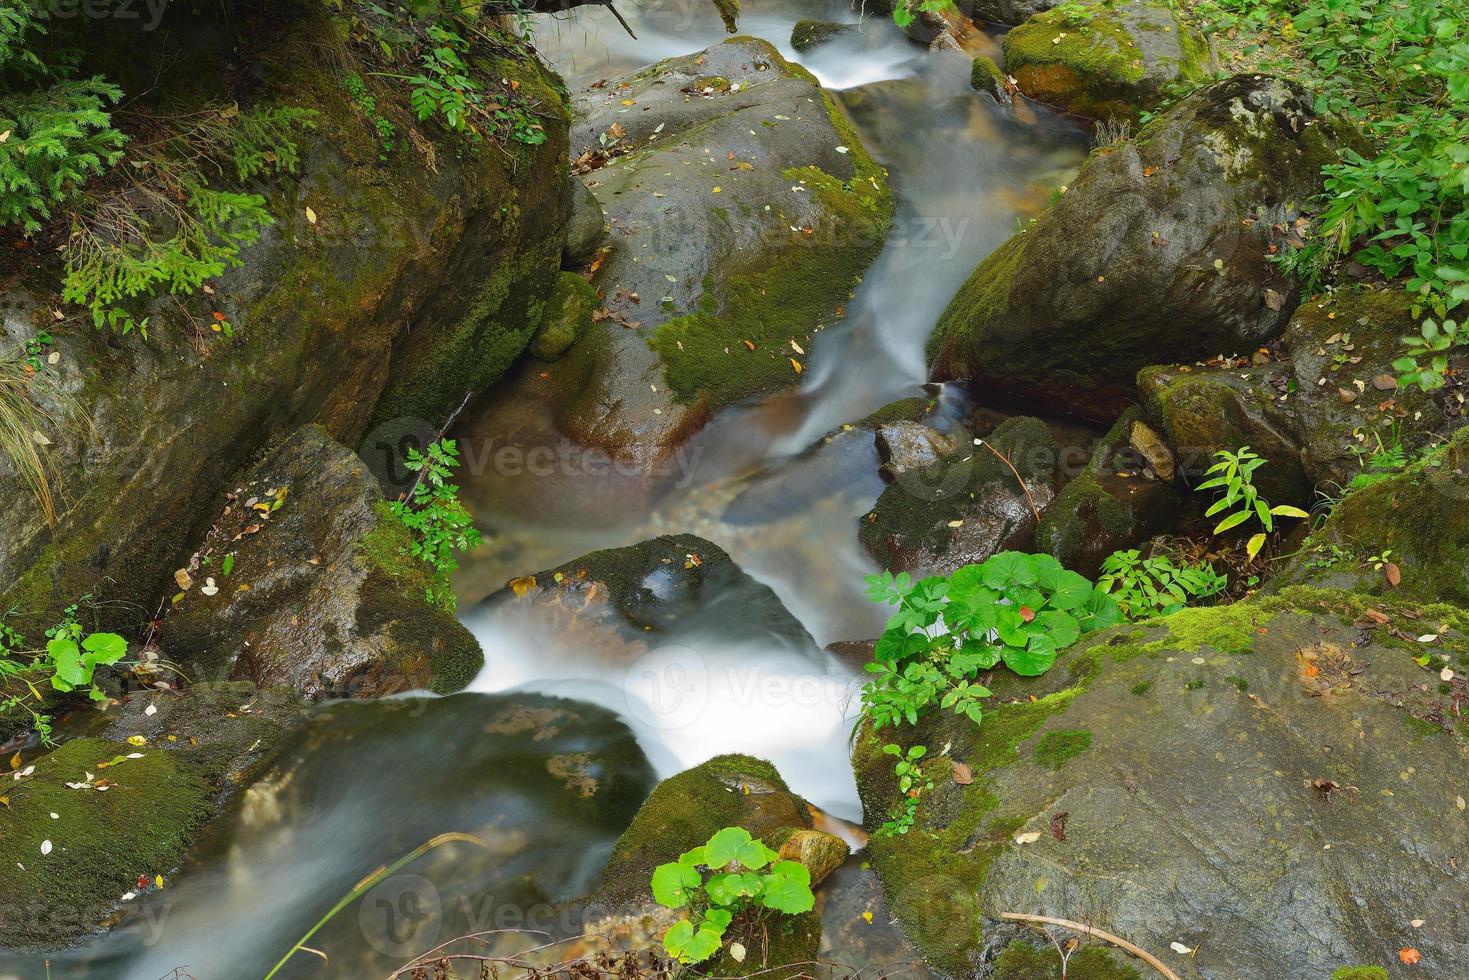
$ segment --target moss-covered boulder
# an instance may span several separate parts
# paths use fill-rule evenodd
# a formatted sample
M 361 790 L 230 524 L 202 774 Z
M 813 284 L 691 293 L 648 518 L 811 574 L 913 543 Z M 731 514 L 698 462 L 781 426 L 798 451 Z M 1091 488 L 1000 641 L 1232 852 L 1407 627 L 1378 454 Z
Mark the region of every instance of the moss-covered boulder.
M 34 636 L 83 593 L 95 594 L 124 627 L 153 613 L 157 583 L 178 564 L 218 512 L 219 490 L 260 447 L 306 423 L 317 422 L 349 447 L 391 421 L 438 425 L 466 395 L 494 381 L 529 342 L 560 262 L 568 118 L 558 80 L 519 40 L 494 33 L 475 57 L 538 120 L 547 138 L 538 146 L 473 144 L 412 116 L 406 86 L 383 82 L 376 105 L 405 138 L 385 155 L 373 124 L 347 93 L 335 30 L 322 6 L 305 3 L 278 17 L 236 18 L 237 37 L 219 25 L 201 26 L 201 7 L 177 4 L 148 38 L 149 48 L 179 52 L 159 71 L 155 58 L 131 58 L 116 76 L 130 95 L 146 92 L 174 118 L 207 118 L 222 107 L 310 107 L 316 128 L 298 133 L 300 172 L 259 181 L 275 224 L 204 292 L 136 307 L 151 318 L 147 337 L 98 331 L 86 313 L 59 301 L 60 268 L 47 260 L 3 281 L 0 342 L 12 348 L 44 329 L 55 338 L 41 373 L 80 404 L 89 420 L 62 432 L 46 426 L 60 513 L 49 526 L 23 477 L 0 457 L 0 606 L 17 606 Z M 86 33 L 99 44 L 117 42 L 111 30 Z M 397 430 L 378 452 L 399 452 Z M 214 314 L 231 325 L 227 337 Z
M 651 876 L 657 865 L 676 860 L 681 853 L 706 842 L 717 830 L 738 825 L 777 851 L 796 833 L 810 830 L 813 817 L 805 801 L 791 793 L 776 769 L 769 762 L 744 755 L 723 755 L 660 782 L 615 846 L 602 880 L 598 901 L 609 906 L 636 907 L 652 905 Z M 762 922 L 740 916 L 726 935 L 727 942 L 741 941 L 749 952 L 743 963 L 724 954 L 713 975 L 740 975 L 815 960 L 821 933 L 820 913 L 814 911 L 798 916 L 775 915 Z
M 1095 579 L 1104 560 L 1115 551 L 1134 547 L 1171 527 L 1180 503 L 1173 483 L 1152 473 L 1141 453 L 1132 446 L 1131 432 L 1142 422 L 1136 409 L 1124 414 L 1104 438 L 1083 471 L 1065 485 L 1044 513 L 1036 531 L 1036 550 L 1050 554 L 1072 570 Z
M 516 579 L 490 597 L 473 615 L 475 622 L 505 615 L 529 617 L 547 629 L 561 628 L 596 632 L 611 650 L 620 638 L 624 656 L 632 658 L 645 652 L 647 642 L 671 631 L 685 632 L 716 623 L 720 636 L 734 643 L 744 639 L 780 637 L 799 643 L 810 642 L 808 633 L 770 588 L 753 580 L 718 545 L 693 535 L 664 535 L 634 545 L 593 552 L 554 568 Z
M 162 640 L 167 657 L 209 677 L 246 677 L 263 685 L 287 685 L 313 698 L 380 695 L 422 687 L 444 692 L 460 689 L 474 677 L 484 660 L 476 640 L 453 616 L 453 594 L 446 576 L 409 554 L 410 534 L 389 509 L 365 463 L 314 425 L 297 431 L 241 477 L 226 496 L 220 515 L 193 556 L 160 587 L 174 596 Z
M 1016 418 L 1002 423 L 985 441 L 996 453 L 979 445 L 967 446 L 932 464 L 898 474 L 868 513 L 859 518 L 859 537 L 864 548 L 882 568 L 921 575 L 944 574 L 1004 550 L 1028 550 L 1036 529 L 1035 509 L 1043 511 L 1055 497 L 1059 451 L 1046 424 L 1034 418 Z
M 1468 873 L 1458 856 L 1467 818 L 1459 808 L 1469 735 L 1453 708 L 1469 655 L 1469 620 L 1456 608 L 1372 600 L 1394 622 L 1416 618 L 1441 631 L 1431 646 L 1359 624 L 1369 600 L 1346 593 L 1298 589 L 1229 607 L 1187 610 L 1148 625 L 1113 628 L 1083 642 L 1040 679 L 997 675 L 981 727 L 948 712 L 933 712 L 898 741 L 927 745 L 935 789 L 923 797 L 915 827 L 904 836 L 871 838 L 870 853 L 892 910 L 931 963 L 948 974 L 983 972 L 982 956 L 1016 934 L 1000 913 L 1045 914 L 1094 925 L 1136 942 L 1186 977 L 1324 977 L 1345 963 L 1393 963 L 1404 944 L 1420 949 L 1427 972 L 1453 971 L 1469 950 L 1463 901 Z M 896 733 L 864 731 L 853 757 L 869 825 L 880 823 L 897 796 L 890 758 L 879 751 Z M 949 760 L 966 764 L 974 781 L 950 779 Z M 1455 669 L 1455 681 L 1438 686 L 1445 666 Z M 1293 928 L 1280 928 L 1280 909 L 1288 909 Z
M 563 272 L 558 277 L 546 304 L 542 322 L 533 339 L 529 349 L 534 356 L 542 360 L 554 361 L 591 328 L 593 314 L 598 304 L 598 298 L 594 289 L 586 279 L 579 274 Z
M 1207 40 L 1170 4 L 1161 0 L 1109 0 L 1094 4 L 1070 4 L 1035 15 L 1005 35 L 1002 43 L 1006 69 L 1026 96 L 1083 116 L 1099 119 L 1135 120 L 1142 111 L 1154 108 L 1163 99 L 1168 85 L 1201 82 L 1207 74 L 1209 58 Z
M 1350 589 L 1366 594 L 1398 595 L 1424 601 L 1446 601 L 1469 607 L 1469 429 L 1460 429 L 1446 446 L 1407 466 L 1403 471 L 1347 493 L 1331 509 L 1325 522 L 1310 535 L 1275 584 L 1310 583 Z
M 170 878 L 205 821 L 218 812 L 233 790 L 250 776 L 300 714 L 304 702 L 292 692 L 281 689 L 260 692 L 252 683 L 198 684 L 186 693 L 158 692 L 135 694 L 109 713 L 82 720 L 84 733 L 39 758 L 23 751 L 19 775 L 6 775 L 0 794 L 0 905 L 0 946 L 47 947 L 61 945 L 96 928 L 113 909 L 142 892 L 156 890 L 158 876 Z
M 881 248 L 893 207 L 884 172 L 868 155 L 851 126 L 807 71 L 785 60 L 764 40 L 735 38 L 696 54 L 675 58 L 579 94 L 572 150 L 604 166 L 584 176 L 603 202 L 616 233 L 594 280 L 606 307 L 605 321 L 575 344 L 547 380 L 528 367 L 520 380 L 528 396 L 552 399 L 561 428 L 574 439 L 650 465 L 687 439 L 713 412 L 740 399 L 796 385 L 808 366 L 812 332 L 840 317 L 854 283 Z
M 1320 188 L 1322 166 L 1336 159 L 1337 127 L 1314 114 L 1310 93 L 1292 83 L 1259 76 L 1237 76 L 1199 90 L 1151 122 L 1133 141 L 1092 157 L 1059 201 L 982 263 L 945 310 L 928 344 L 936 380 L 975 377 L 998 393 L 1109 423 L 1130 401 L 1136 371 L 1148 364 L 1251 351 L 1283 329 L 1297 301 L 1297 287 L 1268 260 L 1268 248 Z
M 1424 439 L 1446 425 L 1445 394 L 1398 387 L 1392 361 L 1401 355 L 1401 337 L 1415 329 L 1409 298 L 1397 289 L 1348 289 L 1300 305 L 1287 327 L 1277 355 L 1220 364 L 1152 367 L 1139 372 L 1138 386 L 1149 414 L 1177 450 L 1185 476 L 1197 480 L 1218 451 L 1247 445 L 1270 462 L 1256 473 L 1256 483 L 1271 502 L 1311 505 L 1316 485 L 1330 492 L 1349 486 L 1373 455 L 1408 440 L 1407 454 L 1419 450 Z

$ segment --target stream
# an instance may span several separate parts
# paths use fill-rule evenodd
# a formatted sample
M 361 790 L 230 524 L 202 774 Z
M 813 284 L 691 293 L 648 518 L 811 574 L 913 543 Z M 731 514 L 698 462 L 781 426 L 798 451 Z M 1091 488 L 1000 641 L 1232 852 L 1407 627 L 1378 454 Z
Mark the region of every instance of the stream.
M 847 754 L 860 675 L 825 646 L 876 635 L 886 615 L 863 597 L 863 577 L 877 569 L 857 544 L 856 522 L 883 490 L 871 433 L 842 427 L 901 397 L 923 393 L 925 340 L 946 304 L 976 265 L 1076 172 L 1086 153 L 1088 133 L 1069 119 L 1024 105 L 1006 111 L 970 87 L 968 55 L 924 51 L 883 18 L 865 18 L 861 32 L 797 54 L 788 41 L 799 18 L 858 23 L 858 16 L 837 0 L 744 0 L 740 32 L 765 38 L 816 74 L 851 118 L 873 156 L 889 169 L 897 206 L 892 232 L 840 321 L 819 334 L 800 390 L 724 411 L 656 476 L 641 476 L 562 440 L 543 406 L 490 398 L 459 422 L 462 492 L 486 538 L 455 579 L 461 618 L 484 646 L 486 667 L 464 694 L 322 705 L 288 745 L 265 781 L 249 789 L 164 890 L 125 906 L 114 929 L 50 960 L 50 977 L 257 979 L 360 878 L 443 832 L 471 833 L 490 843 L 487 850 L 447 844 L 394 878 L 398 892 L 370 895 L 312 938 L 332 959 L 299 953 L 280 977 L 384 977 L 415 952 L 470 929 L 510 927 L 495 916 L 514 909 L 520 925 L 551 929 L 559 904 L 592 890 L 614 842 L 656 781 L 723 752 L 745 752 L 772 760 L 795 792 L 841 821 L 862 818 Z M 694 533 L 725 549 L 754 581 L 773 590 L 810 636 L 776 635 L 742 621 L 747 595 L 723 592 L 632 660 L 588 635 L 485 599 L 509 581 L 596 551 L 670 533 Z M 619 6 L 638 38 L 629 37 L 605 8 L 587 7 L 534 22 L 538 46 L 576 94 L 592 82 L 706 47 L 727 37 L 708 0 L 649 0 Z M 589 755 L 614 804 L 594 814 L 560 809 L 548 759 Z M 0 978 L 47 976 L 37 958 L 0 954 Z M 969 412 L 971 392 L 940 391 L 941 415 Z M 527 710 L 540 726 L 497 726 L 490 719 Z M 512 465 L 538 446 L 550 450 L 547 466 Z M 996 37 L 979 36 L 970 54 L 999 55 Z

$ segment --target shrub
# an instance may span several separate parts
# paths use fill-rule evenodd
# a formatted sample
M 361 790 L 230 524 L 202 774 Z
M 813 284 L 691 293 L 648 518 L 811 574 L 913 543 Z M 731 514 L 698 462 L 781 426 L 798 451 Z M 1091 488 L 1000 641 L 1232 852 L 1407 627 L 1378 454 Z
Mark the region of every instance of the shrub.
M 1183 608 L 1190 600 L 1207 598 L 1224 591 L 1228 579 L 1206 564 L 1176 563 L 1165 555 L 1143 559 L 1137 549 L 1114 552 L 1104 561 L 1098 585 L 1116 600 L 1124 616 L 1131 620 L 1140 620 L 1170 614 Z

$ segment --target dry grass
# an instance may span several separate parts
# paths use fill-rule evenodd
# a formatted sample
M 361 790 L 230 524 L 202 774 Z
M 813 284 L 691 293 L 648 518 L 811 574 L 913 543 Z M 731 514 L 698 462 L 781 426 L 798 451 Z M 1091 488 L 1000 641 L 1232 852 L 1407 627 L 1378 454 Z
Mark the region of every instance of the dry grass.
M 50 446 L 76 427 L 85 414 L 76 400 L 58 391 L 48 392 L 50 402 L 58 406 L 55 411 L 43 407 L 34 397 L 33 385 L 41 384 L 30 370 L 23 353 L 18 348 L 0 355 L 0 451 L 28 486 L 48 524 L 55 524 L 58 497 L 60 493 L 58 475 L 50 456 Z

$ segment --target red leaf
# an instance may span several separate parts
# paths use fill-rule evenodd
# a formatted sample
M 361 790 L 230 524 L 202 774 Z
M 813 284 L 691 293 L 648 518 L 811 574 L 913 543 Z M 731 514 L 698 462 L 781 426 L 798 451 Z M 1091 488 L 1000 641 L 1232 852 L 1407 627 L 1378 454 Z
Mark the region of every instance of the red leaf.
M 1033 621 L 1035 617 L 1035 612 L 1029 606 L 1022 606 L 1019 611 L 1021 617 L 1026 623 Z

